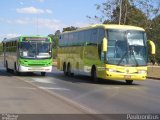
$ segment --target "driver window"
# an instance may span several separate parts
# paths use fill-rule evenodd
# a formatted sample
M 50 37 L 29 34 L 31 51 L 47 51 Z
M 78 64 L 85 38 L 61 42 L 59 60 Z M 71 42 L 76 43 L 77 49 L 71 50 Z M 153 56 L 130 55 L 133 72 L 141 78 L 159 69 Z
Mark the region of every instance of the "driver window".
M 127 44 L 126 46 L 126 41 L 117 41 L 115 45 L 115 58 L 120 58 L 125 54 L 127 47 L 126 49 Z

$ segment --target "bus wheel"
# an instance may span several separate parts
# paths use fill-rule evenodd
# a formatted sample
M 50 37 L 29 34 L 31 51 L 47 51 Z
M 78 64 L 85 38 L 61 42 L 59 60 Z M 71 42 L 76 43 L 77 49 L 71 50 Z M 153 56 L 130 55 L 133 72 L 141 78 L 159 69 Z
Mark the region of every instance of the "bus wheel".
M 63 67 L 63 71 L 65 76 L 67 76 L 66 64 L 64 62 Z
M 6 71 L 9 72 L 8 63 L 6 60 Z
M 128 85 L 132 85 L 133 81 L 134 80 L 126 80 L 126 84 Z
M 41 72 L 41 76 L 45 76 L 46 74 L 46 72 Z
M 96 70 L 96 68 L 94 66 L 91 71 L 91 78 L 93 82 L 97 83 L 98 81 Z
M 70 64 L 68 64 L 67 69 L 67 75 L 70 76 L 71 76 L 72 72 L 71 74 L 71 68 Z
M 21 75 L 19 71 L 17 69 L 16 62 L 15 64 L 14 68 L 15 66 L 14 70 L 15 74 L 19 76 L 20 75 Z

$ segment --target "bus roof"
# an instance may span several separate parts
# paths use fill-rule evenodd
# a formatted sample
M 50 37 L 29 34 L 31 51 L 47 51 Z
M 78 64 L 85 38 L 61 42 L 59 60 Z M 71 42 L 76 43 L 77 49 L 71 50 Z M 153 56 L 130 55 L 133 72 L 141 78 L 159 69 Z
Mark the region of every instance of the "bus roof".
M 108 24 L 110 25 L 104 25 L 104 28 L 107 29 L 118 29 L 131 30 L 136 30 L 145 31 L 143 28 L 135 26 L 127 25 L 119 25 L 111 24 L 113 25 Z
M 135 26 L 128 25 L 124 25 L 112 24 L 94 24 L 96 25 L 92 25 L 85 27 L 83 27 L 73 31 L 67 31 L 63 33 L 67 33 L 79 31 L 86 30 L 94 28 L 99 28 L 110 29 L 114 29 L 129 30 L 134 30 L 145 31 L 143 28 Z
M 7 40 L 7 38 L 2 41 L 2 42 L 6 43 L 5 42 L 17 41 L 21 39 L 20 38 L 26 37 L 37 38 L 35 37 L 44 38 L 48 38 L 50 36 L 17 36 L 19 37 L 9 38 Z

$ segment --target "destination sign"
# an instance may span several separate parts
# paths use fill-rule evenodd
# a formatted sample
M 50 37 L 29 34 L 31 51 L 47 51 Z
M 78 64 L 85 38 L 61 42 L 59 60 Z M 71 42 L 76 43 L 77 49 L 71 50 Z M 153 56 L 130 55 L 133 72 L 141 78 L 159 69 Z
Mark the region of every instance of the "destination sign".
M 26 37 L 22 40 L 25 41 L 49 41 L 48 38 L 38 37 Z

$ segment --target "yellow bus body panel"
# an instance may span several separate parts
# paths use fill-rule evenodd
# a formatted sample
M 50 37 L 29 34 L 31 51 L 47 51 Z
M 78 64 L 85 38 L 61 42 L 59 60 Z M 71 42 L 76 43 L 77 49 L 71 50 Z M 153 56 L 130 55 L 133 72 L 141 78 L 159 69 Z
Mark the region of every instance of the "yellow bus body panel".
M 146 80 L 147 76 L 147 68 L 146 66 L 142 67 L 131 67 L 111 65 L 107 65 L 107 63 L 104 68 L 106 69 L 102 71 L 104 72 L 100 71 L 99 70 L 97 76 L 104 79 L 111 80 Z M 146 71 L 143 73 L 139 73 L 139 71 Z

